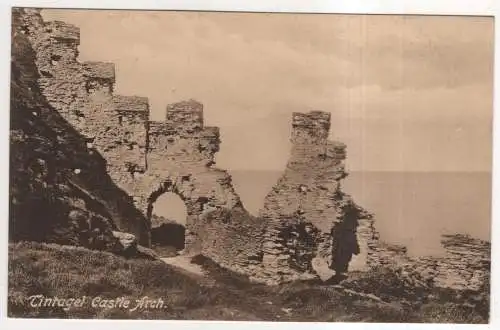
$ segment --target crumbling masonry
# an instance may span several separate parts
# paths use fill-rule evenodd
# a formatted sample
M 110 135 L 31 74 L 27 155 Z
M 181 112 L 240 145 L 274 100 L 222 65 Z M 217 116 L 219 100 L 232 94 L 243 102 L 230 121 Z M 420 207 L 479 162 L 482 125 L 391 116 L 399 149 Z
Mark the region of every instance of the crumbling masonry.
M 202 253 L 226 268 L 247 275 L 254 280 L 271 284 L 318 276 L 326 278 L 351 270 L 365 270 L 391 259 L 391 251 L 379 243 L 372 216 L 355 204 L 349 196 L 342 192 L 340 182 L 346 175 L 344 170 L 345 148 L 343 144 L 327 140 L 330 127 L 330 113 L 318 111 L 293 114 L 292 149 L 289 161 L 282 176 L 266 198 L 260 217 L 253 217 L 248 214 L 232 186 L 230 174 L 214 166 L 214 155 L 219 149 L 219 128 L 204 126 L 202 103 L 191 100 L 168 105 L 164 121 L 150 121 L 148 99 L 143 97 L 115 95 L 113 91 L 115 80 L 115 69 L 112 63 L 78 62 L 79 28 L 62 22 L 44 22 L 37 9 L 24 9 L 19 12 L 23 31 L 29 39 L 36 54 L 40 89 L 50 104 L 75 128 L 85 137 L 89 153 L 98 152 L 106 161 L 107 172 L 117 186 L 125 192 L 143 217 L 131 219 L 115 213 L 113 220 L 121 230 L 135 234 L 143 245 L 150 246 L 150 221 L 153 204 L 159 196 L 167 192 L 175 193 L 183 200 L 187 209 L 185 253 Z
M 207 209 L 221 207 L 229 209 L 243 207 L 231 184 L 231 179 L 227 172 L 212 167 L 214 155 L 219 149 L 219 132 L 217 127 L 204 127 L 202 105 L 193 100 L 169 105 L 164 122 L 150 121 L 148 99 L 143 97 L 114 95 L 115 69 L 112 63 L 78 62 L 79 28 L 62 22 L 43 22 L 38 10 L 26 10 L 24 16 L 26 31 L 37 53 L 36 63 L 41 76 L 39 82 L 43 94 L 55 109 L 73 126 L 87 138 L 89 151 L 96 150 L 107 160 L 107 171 L 116 184 L 131 196 L 135 205 L 146 217 L 150 217 L 153 203 L 162 193 L 171 192 L 178 194 L 186 204 L 188 216 L 186 240 L 195 246 L 196 234 L 189 230 L 199 216 Z M 118 224 L 121 229 L 135 233 L 144 245 L 150 245 L 148 223 L 132 223 L 123 219 Z
M 306 272 L 324 274 L 325 279 L 337 273 L 346 272 L 352 256 L 357 255 L 351 265 L 351 269 L 365 269 L 369 263 L 368 247 L 377 237 L 372 225 L 372 218 L 355 204 L 348 195 L 342 192 L 340 182 L 347 174 L 344 170 L 345 148 L 344 144 L 327 140 L 330 127 L 330 113 L 315 111 L 307 113 L 294 113 L 292 120 L 292 148 L 290 158 L 283 175 L 265 200 L 262 216 L 266 222 L 263 250 L 264 272 L 278 281 L 295 278 Z

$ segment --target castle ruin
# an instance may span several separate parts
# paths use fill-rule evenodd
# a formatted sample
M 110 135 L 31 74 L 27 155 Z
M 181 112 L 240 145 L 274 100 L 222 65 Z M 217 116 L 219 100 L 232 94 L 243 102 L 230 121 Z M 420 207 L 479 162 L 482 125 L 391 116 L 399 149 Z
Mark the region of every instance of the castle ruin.
M 63 118 L 83 135 L 89 153 L 97 152 L 105 159 L 107 172 L 117 186 L 125 192 L 142 216 L 131 218 L 114 213 L 113 220 L 120 230 L 134 234 L 142 245 L 151 246 L 151 220 L 153 204 L 161 194 L 170 192 L 178 195 L 186 205 L 187 213 L 185 239 L 185 253 L 205 255 L 224 267 L 245 275 L 256 281 L 274 284 L 319 276 L 327 278 L 351 270 L 365 271 L 391 257 L 390 253 L 380 245 L 372 217 L 341 190 L 341 181 L 347 175 L 344 169 L 345 145 L 327 139 L 330 127 L 330 113 L 319 111 L 292 114 L 292 149 L 289 160 L 283 174 L 266 198 L 259 217 L 249 216 L 232 185 L 231 177 L 226 171 L 215 167 L 214 154 L 220 150 L 219 128 L 204 126 L 203 105 L 193 99 L 167 105 L 164 121 L 150 121 L 148 99 L 144 97 L 114 95 L 115 68 L 113 63 L 78 62 L 79 28 L 59 21 L 44 22 L 37 9 L 22 9 L 15 13 L 36 54 L 36 63 L 40 76 L 38 80 L 41 92 L 51 105 Z

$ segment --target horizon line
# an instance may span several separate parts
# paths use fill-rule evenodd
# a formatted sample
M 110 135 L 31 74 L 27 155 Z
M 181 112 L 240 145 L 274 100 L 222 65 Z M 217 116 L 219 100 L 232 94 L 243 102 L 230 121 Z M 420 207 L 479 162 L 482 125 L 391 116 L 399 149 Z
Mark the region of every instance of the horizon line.
M 355 172 L 369 172 L 376 173 L 385 172 L 389 173 L 393 172 L 400 173 L 485 173 L 492 174 L 494 170 L 408 170 L 351 170 L 346 170 L 347 174 Z M 285 171 L 286 168 L 278 169 L 251 169 L 239 168 L 235 169 L 225 168 L 225 170 L 230 171 L 263 171 L 270 172 Z

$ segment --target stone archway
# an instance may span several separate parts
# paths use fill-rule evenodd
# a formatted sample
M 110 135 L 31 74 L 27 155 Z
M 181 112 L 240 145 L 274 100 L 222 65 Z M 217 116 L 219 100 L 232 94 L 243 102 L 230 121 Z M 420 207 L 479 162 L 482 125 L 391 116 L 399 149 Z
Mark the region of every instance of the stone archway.
M 232 188 L 230 178 L 227 172 L 220 170 L 200 166 L 188 168 L 175 168 L 166 175 L 159 173 L 144 175 L 141 183 L 141 187 L 149 187 L 148 192 L 138 200 L 150 225 L 153 212 L 153 205 L 160 196 L 166 193 L 172 193 L 180 197 L 186 207 L 185 238 L 185 247 L 183 253 L 189 255 L 195 255 L 203 252 L 208 254 L 211 249 L 219 249 L 220 236 L 225 225 L 216 220 L 208 222 L 207 215 L 216 210 L 225 210 L 242 209 L 241 201 Z
M 175 184 L 175 183 L 170 180 L 166 180 L 158 184 L 155 188 L 147 197 L 146 215 L 150 225 L 151 231 L 151 247 L 162 256 L 171 256 L 183 251 L 186 245 L 185 242 L 187 218 L 192 211 L 188 207 L 186 203 L 186 196 L 180 193 Z M 177 196 L 184 203 L 186 211 L 186 218 L 183 223 L 171 221 L 172 219 L 159 218 L 156 214 L 153 213 L 155 203 L 164 196 L 169 194 Z
M 182 243 L 180 237 L 174 238 L 178 240 L 176 245 L 179 253 L 185 253 L 189 251 L 193 251 L 196 240 L 196 236 L 192 229 L 196 225 L 198 217 L 204 210 L 209 200 L 207 197 L 201 197 L 196 194 L 196 190 L 191 179 L 188 175 L 184 176 L 180 175 L 169 179 L 158 180 L 154 187 L 148 195 L 146 203 L 146 216 L 151 226 L 151 242 L 152 244 L 160 238 L 167 239 L 166 235 L 175 235 L 176 231 L 178 235 L 182 235 Z M 170 224 L 165 226 L 161 229 L 155 230 L 155 226 L 152 222 L 153 215 L 154 203 L 162 196 L 169 193 L 178 196 L 184 204 L 186 212 L 185 222 L 182 224 Z
M 152 208 L 151 217 L 151 248 L 161 256 L 164 257 L 175 255 L 180 251 L 184 250 L 185 246 L 185 235 L 187 215 L 187 209 L 183 200 L 176 193 L 166 192 L 157 197 L 155 202 L 151 204 Z

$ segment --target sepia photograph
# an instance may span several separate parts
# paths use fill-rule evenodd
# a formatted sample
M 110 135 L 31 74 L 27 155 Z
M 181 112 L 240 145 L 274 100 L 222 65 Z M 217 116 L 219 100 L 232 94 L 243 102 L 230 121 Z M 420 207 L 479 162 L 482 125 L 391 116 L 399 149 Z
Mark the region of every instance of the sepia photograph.
M 27 319 L 104 319 L 230 321 L 410 323 L 488 324 L 490 319 L 494 65 L 494 16 L 396 15 L 155 10 L 11 8 L 7 317 Z

